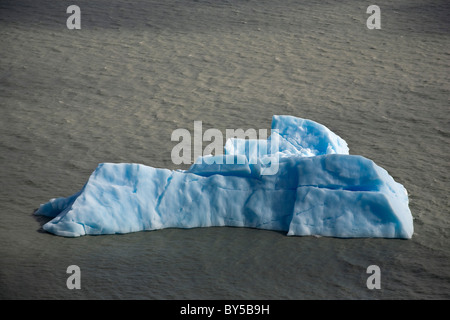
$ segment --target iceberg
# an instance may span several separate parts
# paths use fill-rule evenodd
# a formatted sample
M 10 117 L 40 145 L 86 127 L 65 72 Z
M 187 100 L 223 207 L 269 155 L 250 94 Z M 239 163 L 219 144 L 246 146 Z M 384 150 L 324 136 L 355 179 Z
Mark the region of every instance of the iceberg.
M 58 236 L 73 237 L 87 235 L 118 234 L 167 228 L 189 228 L 221 226 L 256 228 L 286 232 L 288 236 L 306 236 L 310 235 L 346 238 L 365 237 L 400 238 L 409 239 L 413 234 L 413 220 L 408 204 L 408 195 L 406 189 L 392 178 L 388 172 L 363 156 L 349 154 L 347 142 L 324 126 L 311 120 L 275 115 L 272 120 L 272 132 L 267 140 L 229 139 L 224 147 L 225 155 L 200 157 L 188 170 L 172 170 L 131 163 L 100 163 L 82 189 L 72 196 L 52 199 L 39 207 L 35 214 L 53 218 L 41 227 L 45 230 Z M 261 174 L 275 160 L 278 168 L 273 174 Z M 277 138 L 277 149 L 267 142 Z

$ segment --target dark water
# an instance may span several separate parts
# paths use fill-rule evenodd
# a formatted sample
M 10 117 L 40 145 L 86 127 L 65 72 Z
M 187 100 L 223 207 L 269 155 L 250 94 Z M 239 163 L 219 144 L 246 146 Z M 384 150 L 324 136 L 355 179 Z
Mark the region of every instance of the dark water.
M 0 1 L 0 185 L 0 298 L 5 299 L 423 299 L 450 298 L 450 253 L 449 168 L 450 118 L 449 111 L 450 7 L 447 1 L 377 1 L 381 11 L 381 30 L 370 30 L 366 27 L 367 5 L 351 1 L 267 1 L 75 1 L 81 9 L 81 30 L 66 29 L 66 9 L 72 1 L 4 1 Z M 66 239 L 40 231 L 45 219 L 32 216 L 34 209 L 51 198 L 70 195 L 80 189 L 99 162 L 133 162 L 176 170 L 169 155 L 176 144 L 169 139 L 176 128 L 193 129 L 193 121 L 202 120 L 204 129 L 270 128 L 272 114 L 288 114 L 321 122 L 348 142 L 351 154 L 359 154 L 375 161 L 408 189 L 415 230 L 412 240 L 287 237 L 283 233 L 241 228 L 172 229 L 123 235 Z M 366 285 L 368 265 L 379 265 L 381 272 L 381 290 L 369 290 Z M 68 265 L 81 267 L 81 290 L 69 290 L 66 286 Z

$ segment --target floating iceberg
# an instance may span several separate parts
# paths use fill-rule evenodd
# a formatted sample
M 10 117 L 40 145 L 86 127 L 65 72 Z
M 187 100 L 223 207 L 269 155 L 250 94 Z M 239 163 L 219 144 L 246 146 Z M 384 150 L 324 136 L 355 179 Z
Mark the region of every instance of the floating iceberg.
M 69 197 L 53 199 L 43 205 L 34 213 L 54 218 L 42 226 L 44 230 L 60 236 L 73 237 L 85 235 L 117 234 L 166 228 L 187 228 L 221 226 L 247 227 L 283 231 L 290 235 L 314 235 L 349 238 L 360 237 L 411 238 L 413 233 L 413 219 L 409 208 L 406 189 L 372 161 L 361 156 L 349 155 L 346 142 L 324 126 L 313 121 L 289 116 L 273 116 L 272 134 L 266 141 L 230 139 L 225 146 L 225 155 L 200 157 L 187 171 L 154 168 L 140 164 L 118 163 L 100 163 L 80 192 Z M 274 164 L 264 160 L 269 156 L 272 163 L 276 158 L 277 170 L 274 174 L 261 174 L 262 170 Z M 265 144 L 265 154 L 250 152 L 252 144 Z M 273 150 L 268 142 L 272 139 L 278 139 L 277 148 Z M 233 164 L 227 162 L 231 156 Z M 220 163 L 217 157 L 224 157 Z

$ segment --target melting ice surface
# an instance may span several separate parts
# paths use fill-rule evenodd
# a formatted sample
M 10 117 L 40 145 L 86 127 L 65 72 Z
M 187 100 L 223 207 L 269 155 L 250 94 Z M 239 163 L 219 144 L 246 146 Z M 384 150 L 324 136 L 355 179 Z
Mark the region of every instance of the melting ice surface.
M 248 227 L 283 231 L 290 235 L 314 235 L 338 237 L 364 237 L 411 238 L 413 233 L 413 220 L 408 204 L 408 196 L 405 188 L 394 180 L 386 171 L 367 158 L 356 155 L 349 155 L 346 142 L 323 125 L 312 121 L 289 116 L 273 116 L 271 136 L 266 141 L 237 139 L 228 140 L 225 146 L 225 155 L 199 158 L 187 171 L 154 168 L 140 164 L 118 163 L 100 163 L 83 188 L 77 193 L 69 197 L 52 199 L 37 210 L 34 214 L 52 217 L 42 228 L 58 236 L 73 237 L 85 235 L 116 234 L 167 228 L 188 228 L 218 226 Z M 277 170 L 273 175 L 261 173 L 275 162 Z M 254 144 L 266 146 L 264 154 L 253 148 Z M 279 146 L 274 150 L 268 142 L 276 138 Z M 226 164 L 231 156 L 235 164 Z M 271 157 L 271 162 L 265 161 L 265 157 Z

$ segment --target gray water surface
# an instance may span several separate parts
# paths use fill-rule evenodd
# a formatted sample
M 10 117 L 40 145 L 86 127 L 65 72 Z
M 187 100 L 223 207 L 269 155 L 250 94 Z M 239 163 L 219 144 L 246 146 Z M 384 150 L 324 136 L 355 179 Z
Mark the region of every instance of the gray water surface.
M 0 298 L 7 299 L 446 299 L 450 298 L 449 162 L 450 124 L 449 108 L 450 32 L 449 1 L 376 1 L 381 10 L 381 30 L 369 30 L 366 26 L 368 4 L 355 1 L 175 1 L 59 1 L 4 0 L 0 1 Z M 408 189 L 415 230 L 412 240 L 291 237 L 279 232 L 240 228 L 171 229 L 112 236 L 89 236 L 71 239 L 54 236 L 40 229 L 46 219 L 33 216 L 34 209 L 51 198 L 71 195 L 79 190 L 100 162 L 133 162 L 161 168 L 178 169 L 171 161 L 171 132 L 179 127 L 193 130 L 194 121 L 203 121 L 203 129 L 269 129 L 273 114 L 287 114 L 320 122 L 346 140 L 351 152 L 373 160 Z M 73 3 L 81 8 L 81 30 L 68 30 L 66 8 Z M 369 290 L 366 285 L 368 265 L 379 265 L 381 272 L 381 290 Z M 81 270 L 81 290 L 69 290 L 66 285 L 68 265 L 78 265 Z

